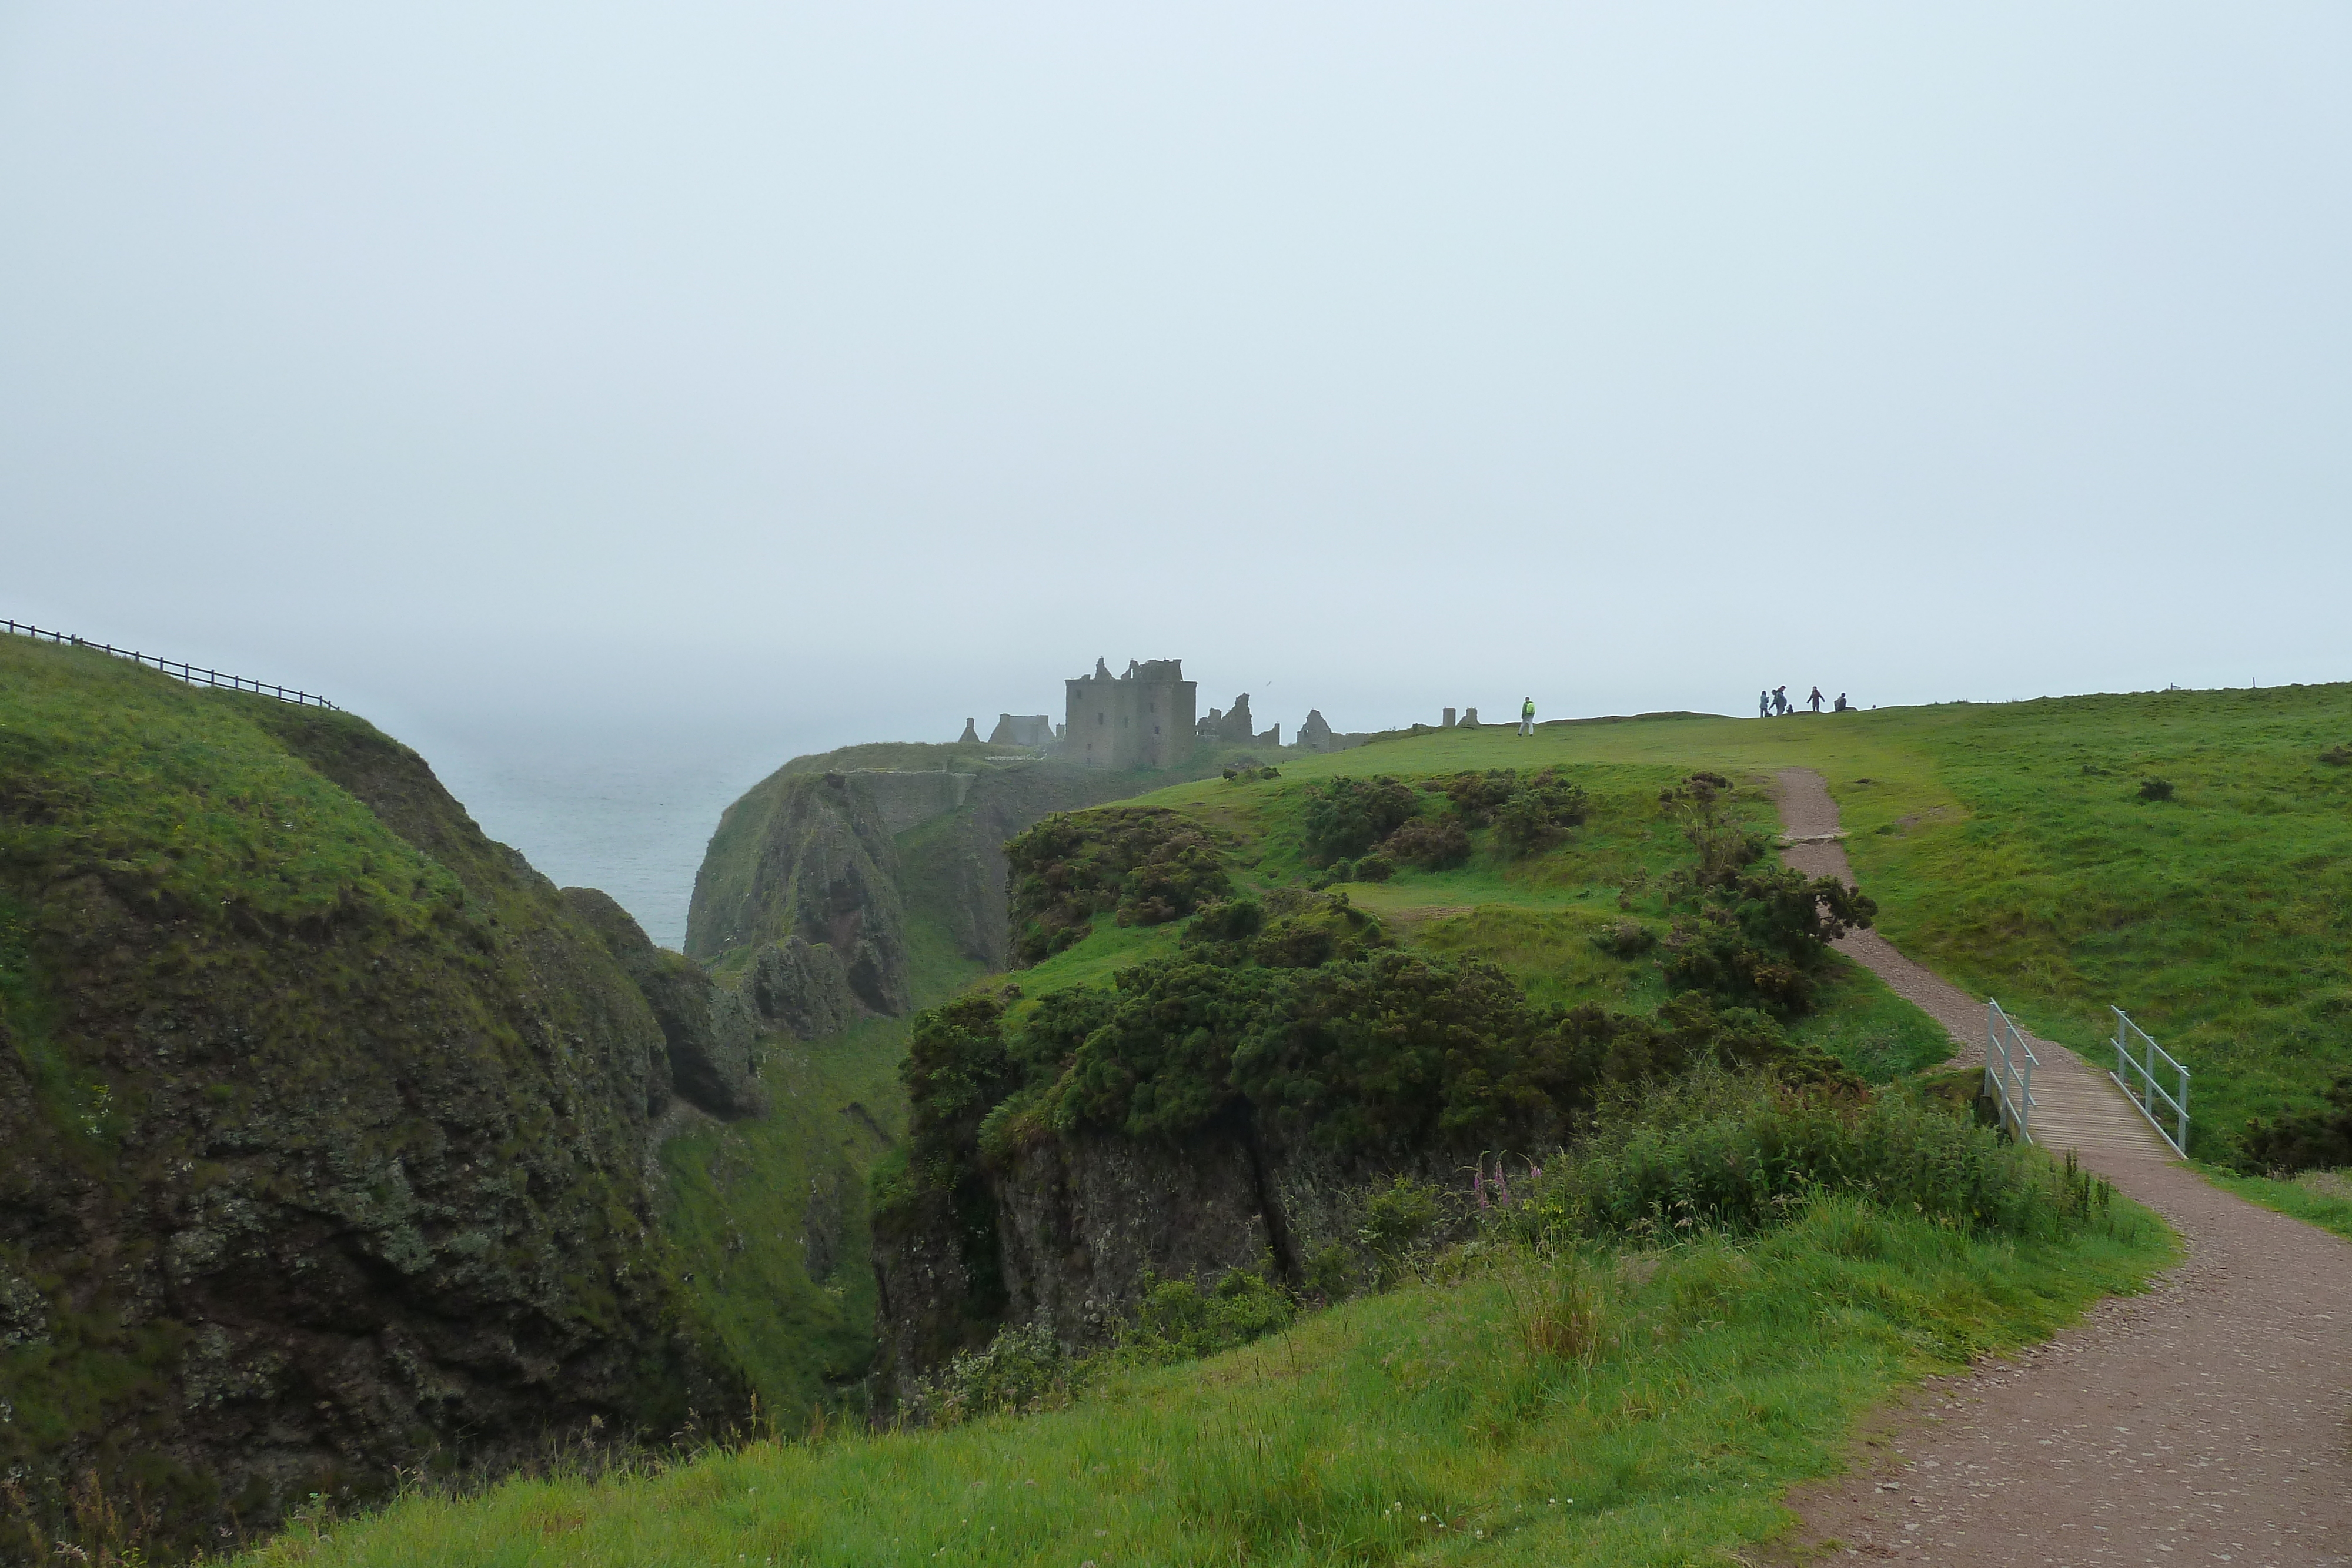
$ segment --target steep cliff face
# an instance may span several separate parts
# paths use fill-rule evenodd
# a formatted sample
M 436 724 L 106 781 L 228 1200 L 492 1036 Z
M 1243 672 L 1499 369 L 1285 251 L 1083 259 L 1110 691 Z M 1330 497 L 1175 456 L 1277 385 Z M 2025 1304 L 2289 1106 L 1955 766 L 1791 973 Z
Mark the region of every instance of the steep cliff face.
M 668 1431 L 690 1406 L 708 1416 L 740 1406 L 738 1381 L 685 1335 L 646 1176 L 648 1131 L 678 1091 L 740 1106 L 751 1092 L 733 1036 L 704 1020 L 696 1037 L 689 996 L 650 970 L 682 1041 L 582 915 L 513 852 L 486 839 L 415 755 L 354 717 L 184 686 L 108 657 L 9 641 L 0 646 L 0 1554 L 43 1554 L 49 1532 L 72 1531 L 69 1489 L 158 1522 L 150 1550 L 265 1525 L 307 1493 L 366 1496 L 403 1464 L 496 1469 L 534 1450 L 550 1432 Z
M 835 970 L 862 1008 L 881 1015 L 903 1014 L 910 1002 L 906 911 L 898 884 L 898 859 L 890 831 L 873 791 L 849 773 L 778 773 L 750 792 L 724 813 L 698 875 L 689 912 L 687 953 L 705 960 L 794 937 L 823 952 L 822 965 Z
M 665 1038 L 669 1078 L 678 1094 L 702 1111 L 727 1120 L 759 1114 L 767 1109 L 767 1099 L 756 1073 L 755 1041 L 763 1021 L 742 991 L 719 988 L 703 967 L 680 955 L 656 948 L 633 917 L 608 895 L 597 889 L 562 889 L 563 901 L 603 942 L 606 950 L 647 1001 Z
M 1185 773 L 1115 774 L 990 746 L 860 747 L 791 762 L 727 809 L 698 872 L 689 914 L 687 953 L 707 962 L 766 964 L 765 1010 L 807 1040 L 837 1029 L 835 998 L 845 988 L 859 1013 L 901 1016 L 913 995 L 914 928 L 919 925 L 963 958 L 1000 970 L 1010 961 L 1004 841 L 1051 814 L 1117 800 L 1180 779 Z M 770 960 L 761 950 L 779 942 L 793 949 Z M 1193 772 L 1214 767 L 1204 756 Z

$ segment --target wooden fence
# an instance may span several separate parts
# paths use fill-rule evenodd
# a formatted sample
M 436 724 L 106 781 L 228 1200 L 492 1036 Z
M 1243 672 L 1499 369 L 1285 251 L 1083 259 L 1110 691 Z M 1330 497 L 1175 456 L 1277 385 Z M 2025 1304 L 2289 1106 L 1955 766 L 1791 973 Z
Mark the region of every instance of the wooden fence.
M 133 661 L 193 685 L 259 694 L 292 703 L 339 711 L 334 704 L 320 696 L 278 685 L 143 653 L 8 620 L 0 620 L 0 630 L 68 646 L 83 648 Z

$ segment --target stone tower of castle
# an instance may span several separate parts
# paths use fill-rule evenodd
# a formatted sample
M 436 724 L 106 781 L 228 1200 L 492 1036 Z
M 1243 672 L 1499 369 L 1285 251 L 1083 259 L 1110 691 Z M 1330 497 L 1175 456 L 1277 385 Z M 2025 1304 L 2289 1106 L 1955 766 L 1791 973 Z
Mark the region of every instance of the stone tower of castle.
M 1172 767 L 1189 759 L 1192 750 L 1196 719 L 1197 685 L 1182 677 L 1180 659 L 1131 662 L 1126 673 L 1115 678 L 1100 658 L 1093 674 L 1067 680 L 1064 757 L 1089 767 L 1122 769 Z

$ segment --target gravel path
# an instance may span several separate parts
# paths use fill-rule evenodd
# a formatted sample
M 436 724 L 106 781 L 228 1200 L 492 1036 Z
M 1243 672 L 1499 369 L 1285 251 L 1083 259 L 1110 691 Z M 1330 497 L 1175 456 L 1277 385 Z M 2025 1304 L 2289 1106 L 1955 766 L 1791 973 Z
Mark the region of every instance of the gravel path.
M 1868 1438 L 1856 1471 L 1790 1496 L 1803 1525 L 1790 1552 L 1853 1558 L 1974 1565 L 2205 1563 L 2352 1566 L 2352 1243 L 2228 1195 L 2160 1156 L 2155 1137 L 2111 1143 L 2084 1134 L 2084 1163 L 2167 1218 L 2187 1241 L 2187 1261 L 2158 1278 L 2147 1295 L 2104 1301 L 2075 1328 L 2009 1361 L 1981 1363 L 1963 1375 L 1935 1379 Z M 1872 932 L 1840 946 L 1970 1044 L 1982 1031 L 1983 1004 L 1903 957 Z M 1781 774 L 1783 824 L 1798 838 L 1835 832 L 1837 810 L 1818 774 L 1793 768 Z M 1842 848 L 1832 842 L 1791 846 L 1789 863 L 1851 880 Z M 2054 1081 L 2090 1089 L 2105 1083 L 2059 1047 L 2036 1045 Z

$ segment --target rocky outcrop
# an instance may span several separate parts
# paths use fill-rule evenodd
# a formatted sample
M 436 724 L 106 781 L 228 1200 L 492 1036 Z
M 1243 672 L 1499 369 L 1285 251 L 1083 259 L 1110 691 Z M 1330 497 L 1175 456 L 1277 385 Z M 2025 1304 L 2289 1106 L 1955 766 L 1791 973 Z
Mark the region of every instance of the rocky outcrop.
M 541 1452 L 551 1437 L 672 1432 L 690 1407 L 709 1418 L 743 1408 L 740 1381 L 688 1335 L 645 1171 L 649 1130 L 681 1089 L 657 1009 L 595 932 L 521 857 L 485 838 L 415 755 L 349 716 L 191 689 L 108 658 L 16 647 L 0 659 L 0 1559 L 38 1555 L 76 1530 L 68 1488 L 100 1485 L 123 1519 L 152 1519 L 151 1560 L 199 1542 L 215 1550 L 312 1493 L 362 1500 L 426 1459 L 457 1472 L 494 1472 Z M 729 1051 L 714 1031 L 706 1054 L 722 1079 Z
M 1131 1318 L 1150 1279 L 1215 1281 L 1232 1270 L 1265 1268 L 1296 1288 L 1305 1288 L 1307 1260 L 1334 1241 L 1352 1241 L 1360 1194 L 1389 1170 L 1341 1166 L 1321 1155 L 1271 1145 L 1255 1133 L 1245 1113 L 1178 1145 L 1104 1135 L 1051 1139 L 1025 1147 L 990 1170 L 962 1205 L 936 1201 L 876 1231 L 880 1322 L 894 1397 L 907 1399 L 919 1378 L 954 1352 L 983 1342 L 1000 1327 L 1042 1324 L 1073 1353 L 1102 1347 Z
M 892 833 L 871 786 L 854 774 L 794 772 L 788 768 L 755 788 L 725 812 L 698 876 L 689 915 L 686 952 L 701 960 L 793 937 L 832 950 L 860 1007 L 877 1014 L 902 1015 L 910 1005 L 908 934 Z
M 726 1120 L 763 1113 L 768 1102 L 757 1078 L 753 1044 L 761 1024 L 742 993 L 719 988 L 702 967 L 677 954 L 656 948 L 635 921 L 611 896 L 593 888 L 562 889 L 563 900 L 603 941 L 604 946 L 645 998 L 664 1034 L 670 1080 L 677 1092 L 701 1111 Z
M 796 759 L 728 808 L 697 876 L 686 952 L 706 962 L 798 939 L 803 948 L 752 960 L 770 973 L 770 1001 L 759 1004 L 762 1015 L 806 1040 L 836 1030 L 827 965 L 836 965 L 858 1012 L 901 1013 L 911 992 L 909 920 L 924 920 L 962 956 L 1000 970 L 1010 962 L 1004 841 L 1054 813 L 1111 801 L 1189 775 L 1176 770 L 1146 781 L 1055 759 L 1003 758 L 977 772 L 937 765 L 964 757 L 957 748 L 903 746 Z M 866 751 L 885 749 L 892 767 L 851 767 Z
M 738 993 L 750 1011 L 766 1027 L 782 1030 L 802 1040 L 823 1039 L 846 1029 L 862 1015 L 845 967 L 829 946 L 813 946 L 796 935 L 761 947 L 745 971 Z
M 1196 1138 L 1180 1151 L 1098 1137 L 1027 1149 L 992 1185 L 998 1213 L 1000 1259 L 1008 1322 L 1047 1324 L 1066 1346 L 1079 1350 L 1104 1343 L 1133 1310 L 1143 1278 L 1211 1278 L 1289 1252 L 1280 1206 L 1267 1202 L 1263 1172 L 1246 1137 L 1227 1134 Z

